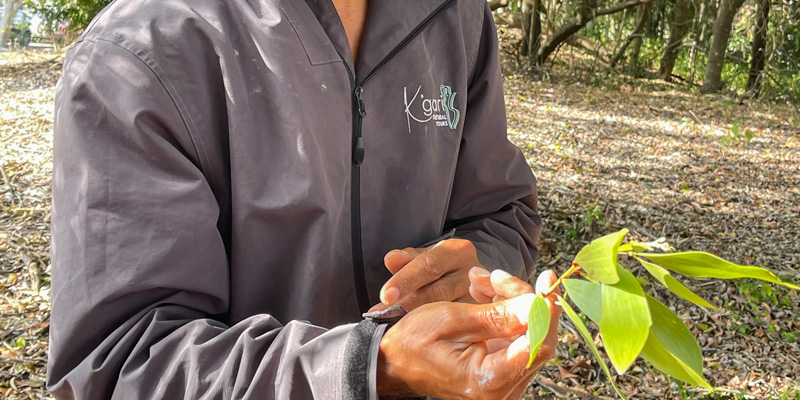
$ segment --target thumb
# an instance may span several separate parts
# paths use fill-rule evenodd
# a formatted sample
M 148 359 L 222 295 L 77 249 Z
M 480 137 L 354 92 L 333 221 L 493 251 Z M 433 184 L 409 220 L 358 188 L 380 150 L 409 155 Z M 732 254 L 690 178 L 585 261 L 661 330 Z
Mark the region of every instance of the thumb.
M 529 313 L 535 294 L 526 294 L 505 301 L 471 306 L 474 312 L 468 314 L 463 326 L 469 330 L 466 336 L 472 342 L 484 341 L 495 338 L 505 338 L 521 334 L 526 331 Z

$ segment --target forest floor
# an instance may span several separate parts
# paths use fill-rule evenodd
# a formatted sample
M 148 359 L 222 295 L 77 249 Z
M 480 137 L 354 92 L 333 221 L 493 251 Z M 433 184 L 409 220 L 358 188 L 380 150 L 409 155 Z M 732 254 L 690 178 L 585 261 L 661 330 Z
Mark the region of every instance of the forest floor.
M 791 282 L 800 282 L 800 121 L 796 107 L 749 101 L 741 102 L 726 96 L 698 96 L 690 91 L 655 81 L 549 75 L 545 80 L 532 81 L 508 67 L 505 82 L 510 137 L 523 149 L 538 180 L 540 209 L 544 220 L 539 266 L 563 271 L 579 249 L 592 238 L 628 226 L 636 239 L 666 238 L 675 248 L 710 251 L 737 262 L 765 266 Z M 60 72 L 63 53 L 0 53 L 0 207 L 0 398 L 15 399 L 49 398 L 44 386 L 50 306 L 49 227 L 54 87 Z M 710 311 L 655 293 L 681 316 L 699 339 L 705 359 L 705 377 L 721 390 L 712 394 L 682 386 L 638 361 L 628 375 L 617 380 L 624 392 L 639 399 L 800 398 L 800 295 L 784 289 L 751 281 L 681 280 L 723 310 Z M 613 397 L 613 392 L 572 328 L 563 322 L 558 356 L 537 376 L 526 397 L 539 399 Z

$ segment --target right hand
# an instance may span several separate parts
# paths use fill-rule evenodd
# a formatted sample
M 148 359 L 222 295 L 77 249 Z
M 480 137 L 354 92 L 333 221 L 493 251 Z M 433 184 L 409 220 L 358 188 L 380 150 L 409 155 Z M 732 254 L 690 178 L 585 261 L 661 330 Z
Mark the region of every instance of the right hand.
M 534 297 L 531 293 L 511 299 L 487 304 L 471 304 L 448 302 L 429 303 L 413 310 L 387 331 L 381 341 L 378 362 L 378 391 L 380 396 L 420 395 L 445 398 L 488 399 L 519 399 L 533 376 L 555 353 L 556 337 L 561 308 L 550 298 L 546 298 L 551 316 L 550 331 L 531 368 L 526 368 L 529 357 L 529 344 L 526 336 L 528 313 Z M 499 339 L 506 339 L 500 348 L 489 348 L 488 344 Z

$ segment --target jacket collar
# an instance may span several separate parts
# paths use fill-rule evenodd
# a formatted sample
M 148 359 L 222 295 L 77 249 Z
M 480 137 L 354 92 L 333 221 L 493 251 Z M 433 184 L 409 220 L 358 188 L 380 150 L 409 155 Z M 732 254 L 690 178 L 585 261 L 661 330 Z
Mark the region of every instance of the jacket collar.
M 362 36 L 358 64 L 354 69 L 352 56 L 344 28 L 331 0 L 306 0 L 307 8 L 299 7 L 297 1 L 284 1 L 284 11 L 298 34 L 312 64 L 320 64 L 343 60 L 355 75 L 357 82 L 361 83 L 375 67 L 421 23 L 448 0 L 370 0 L 367 19 Z M 308 19 L 309 15 L 316 20 Z

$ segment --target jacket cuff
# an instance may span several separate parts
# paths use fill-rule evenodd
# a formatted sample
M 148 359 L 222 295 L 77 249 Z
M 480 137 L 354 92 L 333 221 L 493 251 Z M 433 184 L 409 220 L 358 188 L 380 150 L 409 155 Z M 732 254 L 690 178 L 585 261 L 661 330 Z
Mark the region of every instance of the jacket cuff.
M 355 326 L 348 337 L 345 349 L 343 379 L 342 383 L 343 391 L 343 398 L 347 400 L 363 399 L 378 400 L 377 385 L 377 371 L 378 365 L 377 361 L 381 339 L 387 328 L 401 319 L 407 312 L 403 306 L 395 305 L 385 310 L 365 313 L 361 316 L 366 319 Z
M 344 360 L 343 380 L 342 384 L 343 390 L 343 399 L 348 400 L 355 400 L 371 398 L 371 386 L 369 380 L 372 370 L 371 352 L 375 342 L 374 338 L 379 326 L 376 322 L 366 320 L 359 323 L 351 332 L 347 340 L 345 349 Z M 377 340 L 378 345 L 381 340 Z M 377 367 L 377 357 L 375 364 Z
M 368 385 L 369 400 L 378 400 L 379 398 L 377 390 L 377 380 L 378 358 L 381 339 L 385 332 L 389 324 L 380 324 L 378 326 L 373 334 L 372 342 L 370 346 L 369 353 Z

